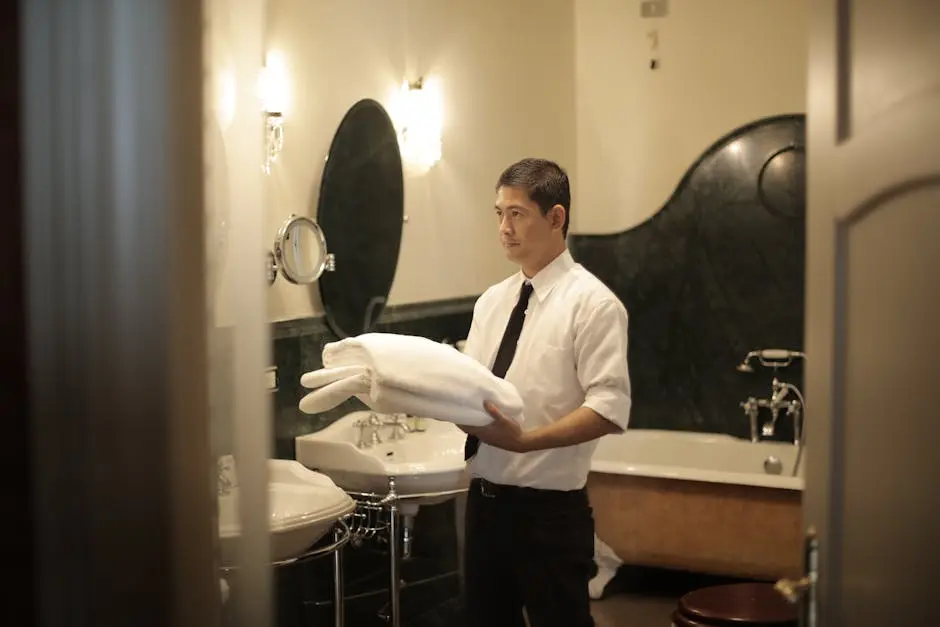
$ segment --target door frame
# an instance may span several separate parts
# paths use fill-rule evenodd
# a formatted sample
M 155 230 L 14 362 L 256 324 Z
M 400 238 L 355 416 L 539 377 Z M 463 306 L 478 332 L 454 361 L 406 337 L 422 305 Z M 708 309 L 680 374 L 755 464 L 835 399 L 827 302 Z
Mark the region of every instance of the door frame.
M 37 623 L 46 624 L 214 625 L 219 623 L 219 583 L 215 568 L 215 487 L 209 448 L 204 279 L 202 125 L 202 1 L 154 0 L 148 3 L 35 1 L 19 3 L 20 69 L 23 260 L 25 275 L 30 406 L 31 478 Z

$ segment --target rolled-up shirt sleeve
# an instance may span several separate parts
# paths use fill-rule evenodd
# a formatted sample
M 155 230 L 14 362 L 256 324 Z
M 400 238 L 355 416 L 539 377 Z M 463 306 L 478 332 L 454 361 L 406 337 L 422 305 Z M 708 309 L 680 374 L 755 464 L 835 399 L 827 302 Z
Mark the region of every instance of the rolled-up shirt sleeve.
M 583 404 L 622 429 L 627 429 L 631 408 L 631 385 L 628 366 L 628 317 L 625 307 L 618 301 L 604 300 L 591 310 L 581 314 L 582 320 L 576 325 L 575 350 L 577 366 L 577 375 L 585 395 Z
M 475 302 L 470 328 L 463 351 L 467 355 L 477 361 L 482 363 L 482 352 L 481 348 L 483 331 L 480 320 L 481 315 L 480 311 L 482 306 L 480 304 L 482 297 Z

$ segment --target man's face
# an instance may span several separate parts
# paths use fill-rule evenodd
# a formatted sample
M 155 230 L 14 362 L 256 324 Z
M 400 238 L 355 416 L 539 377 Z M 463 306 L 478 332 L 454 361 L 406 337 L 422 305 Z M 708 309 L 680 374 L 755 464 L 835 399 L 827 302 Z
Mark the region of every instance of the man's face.
M 557 205 L 545 215 L 542 214 L 537 204 L 531 200 L 525 190 L 513 187 L 501 186 L 497 191 L 495 207 L 498 219 L 500 240 L 509 259 L 521 265 L 542 259 L 555 244 L 554 238 L 561 236 L 561 228 L 564 222 L 564 209 Z

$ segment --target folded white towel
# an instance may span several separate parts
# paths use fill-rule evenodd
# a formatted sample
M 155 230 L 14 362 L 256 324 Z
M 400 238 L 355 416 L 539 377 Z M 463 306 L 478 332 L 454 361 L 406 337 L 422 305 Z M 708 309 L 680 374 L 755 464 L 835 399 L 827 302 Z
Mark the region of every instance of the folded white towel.
M 299 404 L 299 409 L 308 414 L 317 414 L 332 409 L 350 398 L 357 397 L 373 409 L 379 411 L 362 397 L 368 398 L 371 385 L 367 379 L 357 376 L 332 381 L 303 397 Z
M 507 395 L 506 402 L 518 400 L 518 394 L 513 386 L 503 379 L 497 378 L 483 365 L 452 347 L 423 337 L 384 333 L 368 333 L 327 344 L 323 349 L 322 360 L 325 368 L 333 368 L 341 366 L 365 366 L 373 372 L 376 385 L 387 385 L 420 394 L 445 396 L 465 394 L 469 390 L 479 388 L 497 396 L 496 400 Z
M 508 417 L 516 419 L 521 416 L 523 405 L 520 395 L 512 384 L 494 375 L 480 363 L 451 347 L 420 337 L 390 334 L 370 333 L 328 344 L 323 351 L 323 369 L 304 374 L 301 379 L 302 386 L 316 389 L 301 400 L 300 409 L 306 413 L 318 413 L 334 407 L 354 395 L 372 409 L 384 413 L 405 413 L 472 426 L 486 425 L 492 420 L 483 408 L 483 401 L 490 400 Z
M 370 369 L 367 366 L 356 365 L 352 366 L 343 366 L 332 368 L 324 368 L 306 373 L 301 376 L 301 385 L 307 388 L 314 389 L 320 388 L 339 381 L 347 379 L 355 379 L 364 383 L 367 390 L 373 379 Z
M 387 386 L 372 387 L 368 382 L 364 383 L 361 377 L 354 376 L 328 383 L 303 397 L 299 404 L 299 409 L 308 414 L 320 413 L 335 407 L 349 398 L 356 397 L 372 410 L 385 414 L 405 413 L 410 415 L 447 421 L 466 426 L 484 426 L 493 420 L 482 407 L 473 407 L 461 402 L 456 402 L 452 399 L 439 398 L 417 395 L 411 392 Z

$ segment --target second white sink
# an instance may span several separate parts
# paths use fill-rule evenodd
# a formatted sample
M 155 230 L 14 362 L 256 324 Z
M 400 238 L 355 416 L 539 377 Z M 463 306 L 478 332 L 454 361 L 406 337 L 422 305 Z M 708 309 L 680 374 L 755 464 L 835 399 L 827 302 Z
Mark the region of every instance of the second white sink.
M 270 459 L 268 467 L 269 477 L 268 514 L 272 561 L 279 561 L 300 556 L 327 533 L 339 519 L 353 512 L 356 506 L 354 501 L 327 476 L 308 470 L 295 460 Z M 235 566 L 237 558 L 237 543 L 240 536 L 240 526 L 238 517 L 240 490 L 237 486 L 229 492 L 219 496 L 219 534 L 222 566 Z

